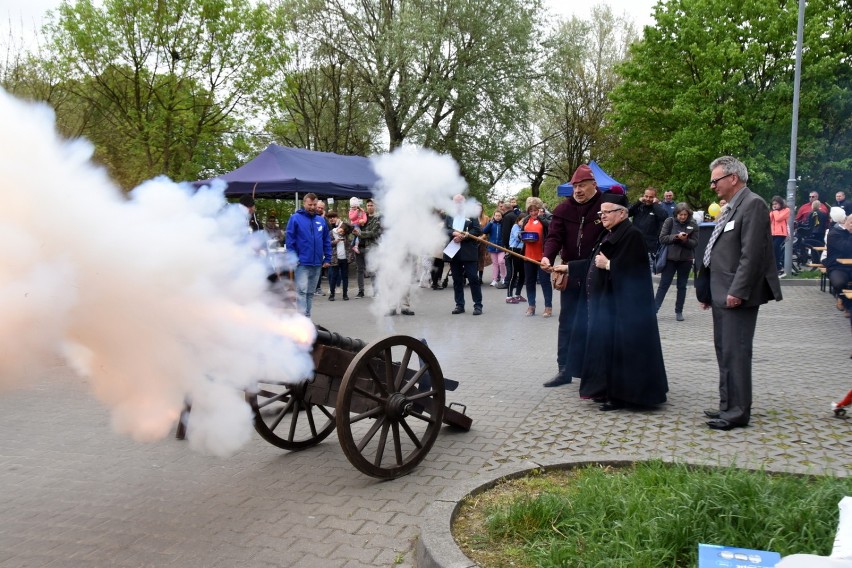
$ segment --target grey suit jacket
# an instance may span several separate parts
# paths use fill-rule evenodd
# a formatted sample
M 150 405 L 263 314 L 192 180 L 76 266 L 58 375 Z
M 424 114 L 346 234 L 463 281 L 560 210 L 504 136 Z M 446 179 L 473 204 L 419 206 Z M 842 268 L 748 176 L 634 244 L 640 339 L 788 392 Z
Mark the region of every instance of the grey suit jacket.
M 710 262 L 710 286 L 714 305 L 721 307 L 725 305 L 727 294 L 740 298 L 744 307 L 758 306 L 773 299 L 779 302 L 782 298 L 780 284 L 775 264 L 767 205 L 762 198 L 745 187 L 731 200 L 731 210 L 725 222 L 725 228 L 718 237 L 712 250 Z

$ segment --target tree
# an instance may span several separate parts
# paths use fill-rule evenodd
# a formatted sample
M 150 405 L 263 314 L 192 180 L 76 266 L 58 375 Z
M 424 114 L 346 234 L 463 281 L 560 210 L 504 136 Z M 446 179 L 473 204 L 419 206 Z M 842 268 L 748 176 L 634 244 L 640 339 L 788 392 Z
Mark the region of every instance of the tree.
M 750 187 L 766 197 L 783 192 L 787 178 L 797 7 L 795 0 L 745 0 L 733 4 L 724 0 L 670 0 L 655 7 L 656 27 L 645 27 L 643 40 L 632 47 L 630 60 L 620 68 L 625 81 L 613 94 L 612 134 L 621 140 L 615 162 L 626 164 L 624 172 L 633 183 L 655 185 L 674 190 L 679 197 L 699 207 L 715 199 L 708 185 L 708 163 L 721 154 L 739 155 L 750 168 Z M 825 159 L 817 154 L 830 137 L 825 131 L 846 131 L 846 157 L 849 149 L 849 1 L 831 2 L 820 0 L 808 4 L 805 39 L 806 54 L 803 66 L 800 144 L 817 162 Z M 819 115 L 827 108 L 834 108 L 841 116 L 835 125 Z M 842 53 L 826 58 L 827 44 L 843 48 Z M 801 164 L 806 184 L 815 163 Z M 845 85 L 832 86 L 836 77 L 846 77 Z M 845 146 L 834 140 L 828 144 L 836 150 Z
M 448 153 L 456 159 L 474 194 L 483 195 L 487 185 L 497 179 L 508 166 L 506 136 L 524 117 L 523 100 L 516 95 L 529 74 L 535 50 L 532 33 L 540 0 L 483 0 L 479 2 L 459 0 L 294 0 L 298 23 L 312 57 L 318 61 L 328 61 L 332 56 L 351 66 L 368 101 L 380 114 L 391 151 L 407 141 Z
M 156 174 L 165 174 L 175 179 L 195 179 L 227 143 L 239 137 L 245 115 L 244 105 L 262 88 L 266 72 L 265 55 L 271 51 L 282 52 L 286 47 L 274 44 L 270 30 L 277 24 L 265 4 L 254 6 L 247 0 L 106 0 L 99 8 L 89 0 L 78 0 L 73 5 L 65 1 L 45 28 L 67 79 L 64 87 L 87 104 L 92 117 L 83 132 L 96 143 L 96 157 L 104 162 L 115 179 L 127 189 Z
M 379 146 L 376 142 L 380 128 L 380 116 L 377 108 L 368 102 L 368 97 L 351 63 L 338 55 L 324 50 L 310 56 L 295 48 L 291 57 L 279 57 L 272 55 L 269 62 L 271 73 L 286 79 L 278 82 L 265 91 L 264 104 L 270 117 L 266 130 L 279 142 L 291 146 L 346 155 L 368 155 L 377 151 Z M 294 21 L 294 30 L 279 30 L 281 43 L 299 44 L 300 30 Z
M 592 10 L 591 19 L 587 21 L 574 17 L 559 23 L 555 31 L 544 43 L 545 57 L 542 64 L 543 76 L 540 81 L 541 86 L 533 92 L 534 117 L 527 139 L 530 150 L 524 163 L 523 171 L 530 183 L 532 195 L 538 196 L 543 182 L 550 177 L 562 183 L 582 163 L 609 155 L 611 143 L 603 131 L 611 106 L 609 95 L 621 81 L 615 69 L 626 59 L 628 47 L 637 37 L 631 20 L 615 15 L 609 6 L 597 5 Z

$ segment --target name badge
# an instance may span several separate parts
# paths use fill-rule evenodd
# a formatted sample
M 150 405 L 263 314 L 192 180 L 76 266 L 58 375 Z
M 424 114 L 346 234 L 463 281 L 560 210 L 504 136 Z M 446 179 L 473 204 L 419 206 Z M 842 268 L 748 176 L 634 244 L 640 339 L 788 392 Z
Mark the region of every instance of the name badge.
M 727 222 L 724 228 L 723 232 L 726 232 L 734 229 L 735 225 L 735 220 L 730 220 L 732 221 Z

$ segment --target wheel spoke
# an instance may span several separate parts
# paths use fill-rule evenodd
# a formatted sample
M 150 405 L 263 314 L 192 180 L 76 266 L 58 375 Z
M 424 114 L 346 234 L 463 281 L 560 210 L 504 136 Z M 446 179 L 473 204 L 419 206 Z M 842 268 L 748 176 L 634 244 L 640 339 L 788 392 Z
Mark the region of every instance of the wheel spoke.
M 377 420 L 370 429 L 356 446 L 359 452 L 362 452 L 364 448 L 370 441 L 378 430 L 385 422 L 385 417 L 383 416 Z
M 279 394 L 274 394 L 269 391 L 262 391 L 258 395 L 259 398 L 262 395 L 267 397 L 265 401 L 261 403 L 258 403 L 258 408 L 263 408 L 268 405 L 281 400 L 291 394 L 290 388 Z
M 380 390 L 384 396 L 389 396 L 389 392 L 386 387 L 383 383 L 381 378 L 378 376 L 372 364 L 368 364 L 364 365 L 371 376 L 375 384 Z
M 437 421 L 431 416 L 427 417 L 421 413 L 412 411 L 408 415 L 409 417 L 416 418 L 425 422 L 429 424 L 433 424 Z
M 408 400 L 412 401 L 435 396 L 437 394 L 435 390 L 432 390 L 420 393 L 407 397 Z
M 378 407 L 357 415 L 351 418 L 349 422 L 352 424 L 367 418 L 371 418 L 376 416 L 377 414 L 381 414 L 384 410 L 380 407 Z
M 389 428 L 390 424 L 386 422 L 383 426 L 382 431 L 374 459 L 374 465 L 379 468 L 381 465 L 383 455 L 385 446 L 387 441 L 387 435 Z
M 294 403 L 294 399 L 290 398 L 284 407 L 269 427 L 270 431 L 274 431 L 283 419 L 288 411 L 291 409 Z
M 319 405 L 313 405 L 313 408 L 318 408 L 329 420 L 333 420 L 334 418 L 334 414 L 328 410 L 325 406 Z
M 297 399 L 294 406 L 294 410 L 291 417 L 289 434 L 288 435 L 288 440 L 293 441 L 296 432 L 296 428 L 300 412 L 301 404 Z
M 393 360 L 391 347 L 388 347 L 383 353 L 384 359 L 385 381 L 384 383 L 388 388 L 390 392 L 396 392 L 393 374 Z
M 401 393 L 404 394 L 410 390 L 414 385 L 416 385 L 423 376 L 428 370 L 428 366 L 422 365 L 418 370 L 412 377 L 400 390 Z
M 407 347 L 402 360 L 398 371 L 397 376 L 394 382 L 394 389 L 401 392 L 400 385 L 401 385 L 410 361 L 413 350 L 409 347 Z
M 353 392 L 357 393 L 365 397 L 375 401 L 380 404 L 384 404 L 385 400 L 378 395 L 374 393 L 369 392 L 360 387 L 357 386 L 353 387 Z
M 416 435 L 411 429 L 404 419 L 400 423 L 405 431 L 408 435 L 411 440 L 418 449 L 422 449 L 422 445 L 419 438 Z
M 400 467 L 403 463 L 403 460 L 401 444 L 399 428 L 398 423 L 393 423 L 393 432 L 394 448 L 396 460 L 396 464 Z
M 314 406 L 310 403 L 305 403 L 305 411 L 309 426 L 312 438 L 317 436 L 317 431 L 313 415 L 313 410 Z

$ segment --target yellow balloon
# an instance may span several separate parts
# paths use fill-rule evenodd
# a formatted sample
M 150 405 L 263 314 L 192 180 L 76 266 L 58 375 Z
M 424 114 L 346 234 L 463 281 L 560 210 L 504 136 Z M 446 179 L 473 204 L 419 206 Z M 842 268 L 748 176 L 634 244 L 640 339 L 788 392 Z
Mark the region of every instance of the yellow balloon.
M 708 207 L 708 213 L 711 217 L 715 219 L 718 215 L 720 212 L 721 208 L 719 204 L 715 202 L 712 202 Z

